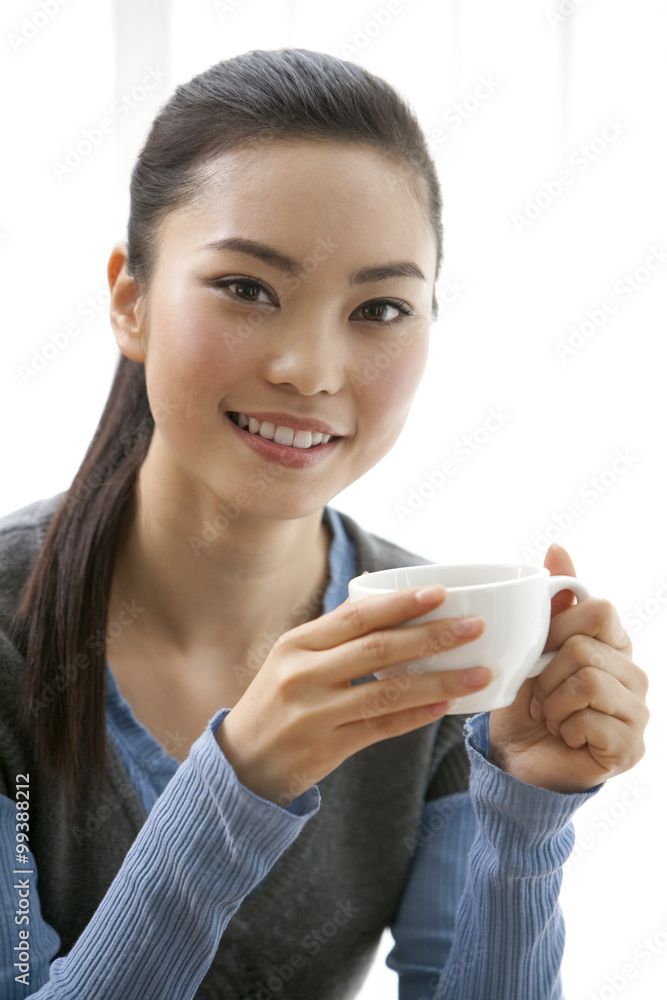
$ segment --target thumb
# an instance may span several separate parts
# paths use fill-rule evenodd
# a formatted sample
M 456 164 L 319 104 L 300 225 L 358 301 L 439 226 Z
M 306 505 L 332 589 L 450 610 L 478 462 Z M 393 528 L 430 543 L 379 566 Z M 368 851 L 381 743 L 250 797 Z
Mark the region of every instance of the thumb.
M 576 576 L 575 567 L 567 550 L 561 546 L 553 543 L 545 553 L 544 565 L 549 571 L 551 576 L 560 575 Z M 569 590 L 563 590 L 553 597 L 551 603 L 551 617 L 561 612 L 572 605 L 575 599 L 574 593 Z
M 349 593 L 344 603 L 345 604 L 349 603 L 350 600 Z M 368 571 L 366 570 L 364 570 L 361 575 L 361 576 L 365 575 L 368 575 Z

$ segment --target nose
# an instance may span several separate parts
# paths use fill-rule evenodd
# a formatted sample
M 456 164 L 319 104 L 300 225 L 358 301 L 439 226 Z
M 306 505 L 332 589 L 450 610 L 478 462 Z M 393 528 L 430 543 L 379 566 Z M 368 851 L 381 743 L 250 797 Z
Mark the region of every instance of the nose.
M 264 367 L 265 378 L 272 384 L 278 386 L 290 386 L 304 396 L 315 395 L 319 393 L 333 394 L 341 390 L 344 384 L 346 367 L 344 333 L 337 328 L 333 318 L 325 318 L 321 314 L 299 317 L 292 316 L 281 331 L 276 330 L 268 351 Z

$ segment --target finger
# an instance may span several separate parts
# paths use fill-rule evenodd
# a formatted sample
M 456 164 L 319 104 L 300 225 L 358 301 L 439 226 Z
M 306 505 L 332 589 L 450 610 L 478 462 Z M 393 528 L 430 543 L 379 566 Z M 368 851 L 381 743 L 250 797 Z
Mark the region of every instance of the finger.
M 292 633 L 302 647 L 313 650 L 329 649 L 378 629 L 388 628 L 425 614 L 442 604 L 446 596 L 445 588 L 440 584 L 429 587 L 404 589 L 386 594 L 376 595 L 357 601 L 347 600 L 334 610 L 294 629 Z
M 571 716 L 587 708 L 618 719 L 632 727 L 643 729 L 648 721 L 648 710 L 644 701 L 633 693 L 616 678 L 607 672 L 593 667 L 584 667 L 569 678 L 554 691 L 541 705 L 547 727 L 554 735 L 558 734 L 565 721 Z
M 573 714 L 562 724 L 559 735 L 565 743 L 573 749 L 582 749 L 586 747 L 597 762 L 608 772 L 605 776 L 609 777 L 613 773 L 627 770 L 641 760 L 645 751 L 643 732 L 634 729 L 618 718 L 607 715 L 589 708 Z
M 420 706 L 392 713 L 369 714 L 364 718 L 349 722 L 337 731 L 341 741 L 347 752 L 346 757 L 362 747 L 390 738 L 402 735 L 433 722 L 447 713 L 447 706 L 442 704 L 432 706 Z M 375 686 L 370 684 L 364 686 Z
M 485 628 L 482 618 L 470 619 L 440 619 L 416 625 L 377 630 L 344 643 L 327 652 L 325 668 L 328 682 L 335 684 L 352 680 L 398 664 L 406 664 L 406 672 L 424 674 L 432 664 L 415 662 L 430 659 L 445 651 L 454 649 L 479 637 Z
M 629 636 L 623 627 L 617 611 L 613 604 L 605 599 L 594 597 L 589 597 L 552 618 L 544 651 L 559 650 L 568 638 L 576 634 L 586 635 L 632 655 L 632 646 Z
M 645 673 L 635 665 L 626 653 L 618 650 L 597 639 L 584 635 L 574 635 L 567 639 L 554 658 L 534 681 L 533 694 L 542 706 L 551 694 L 564 684 L 573 694 L 579 681 L 575 680 L 577 674 L 590 668 L 609 674 L 622 684 L 624 688 L 641 698 L 645 698 L 648 688 L 648 679 Z
M 565 575 L 576 577 L 575 567 L 569 554 L 562 546 L 553 543 L 549 547 L 545 556 L 544 565 L 549 571 L 551 575 Z M 574 592 L 570 590 L 561 590 L 551 600 L 551 614 L 552 618 L 572 605 L 575 598 Z
M 544 561 L 544 565 L 549 571 L 551 575 L 566 575 L 576 577 L 575 567 L 570 555 L 564 547 L 556 543 L 552 543 L 547 550 Z
M 426 709 L 446 702 L 450 707 L 456 699 L 481 690 L 493 680 L 493 670 L 487 667 L 475 667 L 464 670 L 441 671 L 430 673 L 404 673 L 380 680 L 361 684 L 333 694 L 328 700 L 327 709 L 344 724 L 376 718 L 383 715 L 395 714 L 397 710 L 406 711 Z M 432 722 L 434 717 L 433 713 L 426 712 Z

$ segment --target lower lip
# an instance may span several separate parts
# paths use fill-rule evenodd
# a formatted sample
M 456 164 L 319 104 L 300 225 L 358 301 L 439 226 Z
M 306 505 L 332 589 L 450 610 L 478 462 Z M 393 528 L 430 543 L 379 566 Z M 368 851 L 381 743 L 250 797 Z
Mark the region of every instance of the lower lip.
M 241 428 L 226 414 L 227 419 L 233 429 L 243 442 L 261 457 L 289 468 L 300 469 L 313 466 L 324 460 L 334 450 L 341 438 L 333 438 L 329 442 L 306 449 L 301 449 L 277 443 L 258 434 L 253 434 Z

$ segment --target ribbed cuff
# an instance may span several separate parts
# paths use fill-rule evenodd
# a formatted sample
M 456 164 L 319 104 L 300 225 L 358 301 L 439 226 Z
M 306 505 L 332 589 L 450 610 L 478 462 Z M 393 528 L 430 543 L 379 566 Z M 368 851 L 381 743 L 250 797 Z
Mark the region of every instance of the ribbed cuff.
M 256 795 L 240 782 L 232 768 L 232 780 L 248 795 L 258 802 L 295 816 L 308 818 L 318 811 L 321 799 L 317 785 L 311 787 L 290 801 L 288 805 L 281 806 Z M 214 745 L 219 753 L 223 752 L 213 735 L 231 709 L 226 708 L 219 711 L 209 723 Z
M 524 877 L 548 874 L 561 868 L 574 847 L 574 829 L 570 821 L 577 809 L 599 791 L 603 784 L 583 793 L 564 794 L 528 784 L 504 772 L 488 760 L 488 712 L 470 718 L 465 725 L 466 745 L 471 765 L 470 789 L 473 806 L 482 832 L 495 856 L 495 867 L 507 877 Z
M 210 965 L 226 925 L 243 900 L 265 876 L 321 805 L 318 787 L 310 788 L 285 808 L 261 798 L 242 785 L 215 740 L 214 732 L 229 709 L 216 713 L 155 804 L 104 899 L 69 955 L 51 964 L 52 982 L 63 998 L 90 996 L 103 1000 L 124 996 L 191 998 Z

